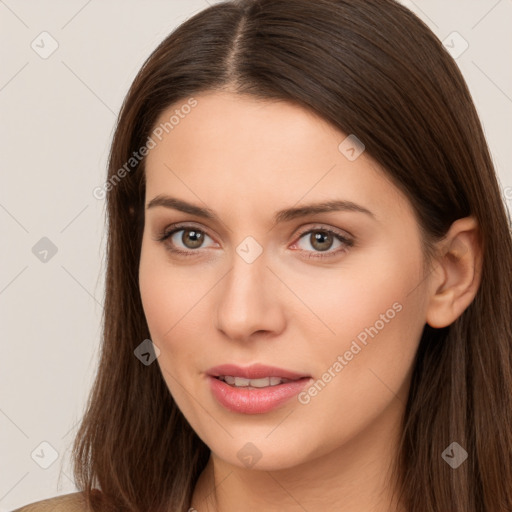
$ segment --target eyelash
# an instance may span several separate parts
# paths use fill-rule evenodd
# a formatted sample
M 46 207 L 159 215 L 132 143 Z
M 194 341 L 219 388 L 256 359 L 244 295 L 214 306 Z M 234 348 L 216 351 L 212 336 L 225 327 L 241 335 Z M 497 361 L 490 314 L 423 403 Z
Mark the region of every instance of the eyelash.
M 298 235 L 297 242 L 305 235 L 317 232 L 327 233 L 333 236 L 344 245 L 336 250 L 334 251 L 301 251 L 308 253 L 307 259 L 313 258 L 322 259 L 336 256 L 354 245 L 354 241 L 342 235 L 337 231 L 330 228 L 320 227 L 316 227 L 314 228 L 310 228 L 302 232 Z M 195 226 L 187 224 L 176 224 L 164 230 L 155 240 L 166 245 L 166 249 L 173 253 L 189 257 L 193 256 L 198 250 L 191 250 L 185 251 L 169 245 L 165 243 L 171 236 L 180 231 L 189 230 L 194 230 L 204 234 L 212 238 L 207 232 Z

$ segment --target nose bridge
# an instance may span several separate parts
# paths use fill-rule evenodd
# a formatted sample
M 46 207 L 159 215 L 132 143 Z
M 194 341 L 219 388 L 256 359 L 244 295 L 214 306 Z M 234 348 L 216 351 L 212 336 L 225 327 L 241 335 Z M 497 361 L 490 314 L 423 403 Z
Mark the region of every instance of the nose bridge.
M 271 274 L 267 267 L 267 259 L 262 250 L 256 255 L 256 248 L 249 239 L 239 245 L 233 257 L 231 270 L 227 275 L 221 288 L 218 304 L 217 319 L 217 327 L 229 337 L 235 339 L 246 339 L 253 333 L 257 331 L 273 331 L 281 329 L 283 317 L 278 298 L 273 290 L 269 278 Z

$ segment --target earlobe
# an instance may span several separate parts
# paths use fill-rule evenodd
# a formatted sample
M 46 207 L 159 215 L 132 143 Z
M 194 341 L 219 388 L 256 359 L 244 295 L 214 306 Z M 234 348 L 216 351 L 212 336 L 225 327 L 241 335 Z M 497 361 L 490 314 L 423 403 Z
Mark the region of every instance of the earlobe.
M 427 311 L 426 321 L 431 327 L 440 328 L 448 326 L 458 318 L 474 299 L 480 285 L 483 253 L 481 240 L 477 221 L 472 217 L 466 217 L 457 220 L 453 223 L 446 235 L 439 243 L 438 254 L 435 263 L 437 270 L 431 279 L 431 291 Z

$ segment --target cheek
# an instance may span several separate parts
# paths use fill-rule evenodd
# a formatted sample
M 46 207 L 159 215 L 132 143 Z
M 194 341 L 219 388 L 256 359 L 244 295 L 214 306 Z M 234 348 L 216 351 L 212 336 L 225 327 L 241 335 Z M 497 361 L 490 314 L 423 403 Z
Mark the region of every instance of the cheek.
M 162 249 L 153 247 L 143 242 L 139 272 L 139 284 L 143 308 L 150 331 L 155 341 L 165 342 L 171 335 L 192 308 L 200 299 L 205 292 L 206 284 L 192 276 L 190 268 L 172 266 L 166 257 Z
M 162 336 L 173 327 L 176 309 L 179 305 L 176 282 L 170 279 L 170 273 L 162 271 L 162 267 L 161 263 L 153 262 L 148 258 L 142 257 L 139 272 L 139 283 L 141 296 L 144 312 L 152 338 L 154 342 L 163 341 Z
M 303 316 L 301 321 L 312 328 L 315 327 L 324 339 L 331 340 L 335 343 L 351 339 L 375 324 L 379 331 L 383 331 L 387 326 L 400 324 L 406 315 L 396 310 L 408 310 L 414 318 L 412 307 L 418 313 L 421 309 L 420 287 L 422 276 L 422 261 L 421 251 L 418 245 L 395 243 L 386 245 L 382 244 L 356 252 L 340 262 L 338 268 L 331 271 L 324 269 L 317 269 L 287 277 L 294 285 L 294 290 L 307 306 L 313 314 Z
M 317 282 L 319 292 L 309 295 L 309 304 L 334 333 L 324 329 L 318 343 L 309 345 L 308 360 L 315 361 L 317 382 L 305 390 L 302 403 L 308 403 L 311 407 L 311 418 L 329 416 L 330 421 L 337 419 L 342 424 L 346 424 L 346 414 L 349 409 L 353 423 L 362 425 L 375 417 L 389 405 L 407 382 L 424 325 L 424 300 L 421 290 L 422 260 L 419 248 L 410 248 L 407 252 L 395 247 L 375 254 L 359 261 L 351 260 L 350 269 L 344 268 L 338 278 Z M 316 329 L 322 328 L 317 319 L 311 317 L 304 321 L 302 332 L 308 329 L 308 338 L 313 339 L 313 323 Z
M 190 369 L 194 368 L 194 361 L 199 349 L 190 341 L 199 338 L 188 332 L 197 320 L 196 316 L 200 311 L 201 297 L 205 292 L 200 290 L 201 282 L 190 278 L 190 270 L 181 272 L 169 264 L 158 250 L 146 250 L 143 245 L 139 273 L 139 284 L 143 308 L 152 341 L 161 350 L 157 361 L 170 392 L 182 410 L 189 411 L 187 395 L 182 392 L 183 385 L 188 389 L 193 389 L 194 377 Z
M 211 337 L 212 314 L 211 291 L 218 279 L 218 275 L 206 269 L 193 266 L 172 264 L 161 249 L 143 245 L 139 273 L 139 284 L 143 308 L 152 341 L 160 350 L 158 361 L 165 379 L 173 395 L 178 392 L 180 387 L 172 377 L 176 377 L 190 388 L 194 386 L 194 372 L 197 368 L 198 356 L 205 353 L 205 340 Z

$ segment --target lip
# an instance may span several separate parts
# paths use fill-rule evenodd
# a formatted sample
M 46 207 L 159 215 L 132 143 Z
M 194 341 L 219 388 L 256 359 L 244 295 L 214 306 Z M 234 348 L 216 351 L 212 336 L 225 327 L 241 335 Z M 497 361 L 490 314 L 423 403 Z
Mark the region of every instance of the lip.
M 249 366 L 243 367 L 232 364 L 224 364 L 210 368 L 206 373 L 210 376 L 216 377 L 221 376 L 228 376 L 241 377 L 249 379 L 255 379 L 267 377 L 279 377 L 292 380 L 297 380 L 305 377 L 309 377 L 308 375 L 296 373 L 289 370 L 261 364 L 254 364 Z
M 257 364 L 246 367 L 242 367 L 230 364 L 226 364 L 211 368 L 207 371 L 210 388 L 213 395 L 222 406 L 231 411 L 244 414 L 262 414 L 270 411 L 282 405 L 300 392 L 312 379 L 311 377 L 284 369 Z M 225 375 L 253 379 L 268 377 L 279 377 L 292 380 L 278 385 L 261 388 L 236 388 L 216 378 L 221 375 Z

